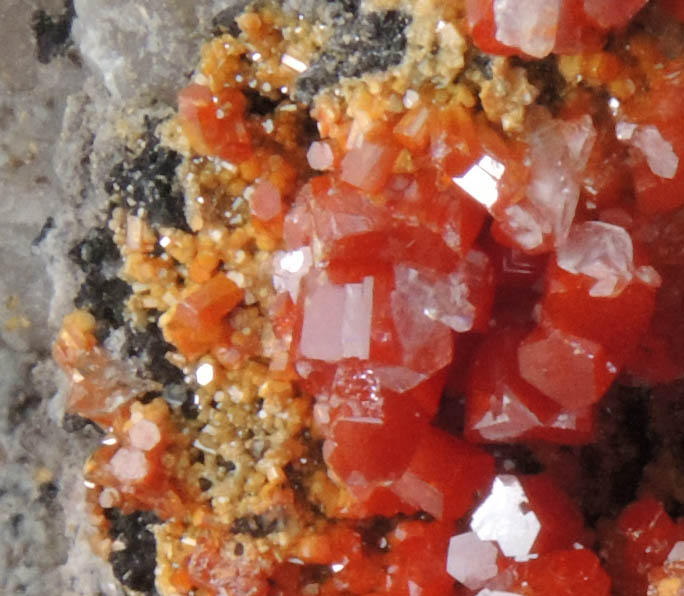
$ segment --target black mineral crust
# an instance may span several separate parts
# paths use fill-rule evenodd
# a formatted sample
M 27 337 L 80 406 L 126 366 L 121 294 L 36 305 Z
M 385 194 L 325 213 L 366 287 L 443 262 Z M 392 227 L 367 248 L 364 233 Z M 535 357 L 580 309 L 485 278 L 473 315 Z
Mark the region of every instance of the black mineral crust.
M 156 323 L 151 322 L 144 331 L 132 330 L 127 327 L 125 331 L 126 337 L 124 347 L 124 353 L 129 357 L 140 357 L 149 377 L 165 386 L 183 383 L 183 374 L 181 370 L 170 363 L 166 358 L 166 353 L 175 350 L 174 346 L 165 341 L 161 330 Z
M 47 64 L 60 55 L 64 55 L 71 44 L 71 35 L 72 23 L 76 15 L 72 0 L 66 0 L 64 11 L 59 16 L 50 16 L 45 10 L 38 10 L 34 12 L 31 25 L 36 41 L 37 58 L 40 63 Z
M 112 550 L 109 558 L 114 574 L 121 583 L 127 587 L 150 596 L 156 595 L 155 585 L 156 543 L 154 536 L 148 527 L 161 521 L 152 513 L 140 511 L 125 515 L 118 509 L 112 508 L 104 511 L 110 523 L 110 535 L 113 540 L 118 541 L 125 547 L 120 550 Z
M 108 227 L 98 227 L 90 229 L 86 236 L 69 250 L 69 257 L 80 269 L 86 273 L 99 268 L 104 264 L 109 263 L 115 263 L 120 260 L 121 256 L 119 251 L 113 239 L 113 233 Z
M 88 273 L 74 302 L 77 307 L 89 310 L 98 322 L 98 328 L 96 334 L 99 340 L 105 339 L 112 328 L 116 329 L 121 327 L 124 323 L 124 315 L 125 301 L 131 293 L 131 287 L 124 281 L 118 277 L 108 278 L 101 271 L 94 269 Z
M 111 330 L 121 327 L 124 323 L 124 314 L 125 302 L 131 292 L 130 286 L 112 272 L 120 262 L 121 258 L 120 252 L 114 242 L 112 232 L 106 227 L 97 227 L 90 230 L 84 238 L 73 246 L 68 254 L 70 259 L 87 275 L 74 301 L 76 307 L 89 310 L 97 320 L 96 335 L 101 342 L 106 338 Z
M 232 534 L 246 534 L 254 538 L 262 538 L 281 529 L 281 520 L 276 517 L 272 517 L 265 515 L 251 515 L 236 519 L 231 528 Z
M 367 72 L 384 70 L 401 62 L 406 48 L 406 28 L 411 22 L 411 17 L 403 12 L 394 10 L 390 11 L 356 15 L 336 29 L 327 46 L 300 78 L 297 84 L 296 99 L 307 103 L 321 90 L 331 86 L 344 77 L 350 78 L 359 77 Z
M 580 449 L 580 462 L 589 483 L 581 506 L 590 525 L 602 517 L 615 517 L 623 507 L 635 499 L 643 477 L 644 468 L 652 458 L 654 450 L 649 409 L 651 399 L 650 390 L 615 385 L 601 402 L 598 414 L 598 429 L 596 441 Z
M 212 20 L 213 34 L 218 36 L 227 33 L 236 37 L 240 34 L 240 29 L 236 21 L 237 18 L 251 2 L 251 0 L 236 0 L 227 7 L 215 15 Z
M 181 161 L 181 156 L 176 152 L 160 145 L 159 140 L 153 132 L 156 122 L 147 120 L 147 132 L 143 140 L 145 144 L 139 153 L 124 160 L 114 166 L 105 185 L 105 190 L 110 194 L 120 193 L 123 198 L 125 207 L 132 209 L 133 213 L 143 216 L 150 224 L 173 227 L 190 232 L 184 213 L 184 195 L 176 179 L 176 169 Z

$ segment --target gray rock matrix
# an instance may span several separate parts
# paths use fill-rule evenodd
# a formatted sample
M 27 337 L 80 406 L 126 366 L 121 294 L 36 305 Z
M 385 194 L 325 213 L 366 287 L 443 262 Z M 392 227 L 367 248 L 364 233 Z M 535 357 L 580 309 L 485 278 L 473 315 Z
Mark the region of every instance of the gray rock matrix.
M 122 159 L 123 144 L 114 122 L 140 128 L 144 115 L 163 116 L 174 104 L 175 91 L 186 82 L 196 62 L 201 41 L 211 34 L 213 16 L 227 7 L 228 2 L 171 0 L 74 0 L 3 0 L 0 4 L 0 171 L 0 580 L 0 595 L 118 595 L 123 593 L 109 566 L 92 554 L 88 544 L 81 471 L 86 456 L 101 439 L 93 427 L 63 417 L 64 381 L 50 357 L 51 345 L 63 315 L 70 311 L 83 274 L 67 256 L 69 249 L 84 237 L 87 229 L 104 223 L 103 207 L 108 202 L 103 182 L 114 164 Z

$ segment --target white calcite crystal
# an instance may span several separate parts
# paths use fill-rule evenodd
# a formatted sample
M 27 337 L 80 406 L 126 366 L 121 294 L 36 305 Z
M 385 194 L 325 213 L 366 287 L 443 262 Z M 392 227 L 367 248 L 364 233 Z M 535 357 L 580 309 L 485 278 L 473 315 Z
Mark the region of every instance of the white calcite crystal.
M 476 596 L 521 596 L 518 592 L 515 593 L 506 591 L 484 589 L 478 592 Z
M 472 591 L 482 587 L 486 581 L 497 575 L 498 571 L 497 560 L 498 550 L 492 542 L 481 540 L 473 531 L 454 536 L 450 539 L 447 557 L 447 571 L 449 575 Z
M 671 563 L 684 562 L 684 541 L 679 541 L 674 544 L 666 559 L 666 563 Z
M 453 182 L 483 206 L 489 209 L 496 203 L 499 198 L 499 190 L 498 185 L 505 172 L 505 167 L 502 163 L 488 155 L 485 155 L 462 176 L 452 177 Z
M 473 514 L 470 526 L 472 531 L 483 541 L 496 541 L 504 555 L 520 560 L 526 560 L 530 554 L 534 543 L 541 529 L 541 524 L 533 511 L 525 511 L 525 507 L 529 502 L 520 481 L 514 475 L 500 475 L 495 478 L 489 495 Z
M 480 420 L 472 426 L 484 439 L 494 441 L 501 441 L 513 439 L 522 436 L 525 432 L 541 425 L 541 420 L 511 391 L 503 395 L 500 409 L 495 410 L 491 407 Z
M 562 0 L 529 0 L 522 2 L 515 0 L 494 0 L 494 17 L 496 28 L 495 38 L 505 45 L 518 48 L 530 56 L 541 58 L 549 54 L 554 47 L 560 14 Z
M 590 290 L 590 295 L 598 297 L 610 296 L 620 292 L 633 278 L 633 247 L 630 235 L 624 228 L 603 222 L 592 221 L 574 225 L 567 240 L 557 251 L 557 263 L 563 269 L 574 274 L 584 274 L 597 280 Z
M 679 165 L 679 159 L 673 148 L 671 143 L 664 138 L 657 127 L 652 125 L 639 125 L 627 122 L 619 122 L 616 126 L 616 134 L 617 138 L 633 147 L 643 154 L 651 171 L 660 178 L 671 179 L 675 176 Z
M 288 292 L 293 302 L 297 302 L 302 278 L 309 272 L 313 264 L 312 250 L 308 247 L 303 247 L 289 252 L 280 251 L 275 254 L 273 260 L 274 271 L 273 276 L 273 284 L 275 289 L 280 292 Z
M 323 279 L 316 280 L 305 299 L 304 312 L 300 350 L 304 357 L 328 361 L 335 361 L 345 358 L 354 358 L 367 359 L 369 355 L 371 322 L 373 302 L 373 277 L 365 277 L 363 282 L 339 285 L 331 283 Z

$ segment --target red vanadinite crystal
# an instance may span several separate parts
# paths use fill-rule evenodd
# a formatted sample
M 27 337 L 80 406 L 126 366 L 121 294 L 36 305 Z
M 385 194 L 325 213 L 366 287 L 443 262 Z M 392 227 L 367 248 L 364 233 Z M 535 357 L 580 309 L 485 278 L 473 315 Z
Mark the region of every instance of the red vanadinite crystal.
M 400 596 L 412 596 L 416 594 L 423 596 L 444 596 L 452 591 L 453 581 L 446 572 L 445 563 L 448 543 L 453 531 L 449 525 L 437 523 L 401 522 L 388 537 L 390 552 L 388 556 L 388 581 L 385 593 Z
M 611 584 L 608 574 L 602 569 L 598 557 L 591 551 L 584 549 L 576 550 L 562 550 L 540 555 L 537 559 L 524 563 L 515 565 L 513 571 L 516 581 L 508 587 L 507 591 L 524 596 L 546 596 L 550 595 L 567 596 L 609 596 Z
M 264 573 L 239 559 L 229 559 L 221 551 L 223 536 L 210 535 L 199 540 L 198 545 L 193 551 L 187 563 L 189 583 L 198 588 L 204 588 L 214 594 L 226 593 L 233 594 L 251 594 L 255 596 L 266 596 L 269 592 L 269 582 Z
M 648 0 L 631 0 L 619 3 L 608 0 L 569 0 L 533 1 L 522 4 L 496 0 L 467 0 L 466 5 L 467 19 L 475 44 L 484 52 L 502 55 L 516 54 L 541 58 L 551 53 L 577 53 L 600 48 L 606 31 L 621 28 L 627 25 Z
M 678 0 L 657 0 L 657 4 L 666 12 L 674 16 L 681 21 L 684 22 L 684 5 Z
M 584 527 L 584 521 L 581 513 L 577 506 L 555 483 L 550 477 L 544 474 L 522 476 L 519 478 L 529 502 L 529 510 L 533 512 L 541 524 L 540 532 L 532 547 L 532 551 L 536 553 L 548 553 L 569 548 L 581 541 Z
M 492 335 L 481 343 L 473 360 L 468 386 L 466 406 L 466 437 L 476 441 L 513 441 L 538 437 L 563 443 L 581 443 L 590 441 L 593 417 L 590 409 L 582 408 L 568 409 L 546 396 L 523 379 L 519 372 L 518 355 L 522 340 L 526 334 L 526 330 L 509 328 Z
M 593 21 L 596 25 L 604 29 L 618 28 L 626 26 L 634 16 L 649 0 L 626 0 L 618 4 L 609 0 L 583 0 L 583 5 L 584 11 L 589 20 Z
M 365 492 L 374 484 L 394 480 L 400 476 L 406 468 L 425 429 L 426 422 L 416 403 L 406 396 L 381 388 L 380 383 L 371 370 L 361 369 L 355 372 L 338 366 L 335 382 L 332 388 L 333 397 L 327 414 L 330 427 L 324 447 L 324 456 L 331 471 L 348 484 L 352 490 Z M 339 401 L 339 405 L 333 405 L 335 401 Z
M 616 591 L 622 596 L 642 596 L 647 593 L 649 571 L 662 565 L 675 543 L 684 538 L 684 528 L 675 524 L 665 511 L 663 505 L 654 499 L 646 497 L 628 506 L 615 521 L 607 527 L 602 539 L 602 552 L 606 567 L 612 578 Z
M 464 515 L 473 504 L 477 494 L 488 487 L 494 474 L 494 462 L 490 455 L 438 429 L 431 428 L 423 437 L 402 476 L 390 486 L 391 490 L 400 497 L 402 501 L 420 510 L 427 512 L 439 521 L 455 521 Z

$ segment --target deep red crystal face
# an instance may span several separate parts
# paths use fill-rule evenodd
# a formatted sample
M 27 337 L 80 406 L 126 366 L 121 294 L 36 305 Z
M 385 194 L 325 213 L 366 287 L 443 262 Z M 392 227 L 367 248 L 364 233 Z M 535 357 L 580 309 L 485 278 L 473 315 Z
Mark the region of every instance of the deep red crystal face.
M 544 555 L 527 563 L 519 564 L 515 569 L 514 573 L 517 579 L 509 589 L 516 593 L 525 594 L 531 596 L 540 596 L 548 594 L 556 594 L 564 596 L 606 596 L 611 593 L 610 588 L 611 583 L 608 575 L 601 566 L 600 561 L 595 554 L 587 549 L 578 550 L 560 550 Z
M 684 536 L 682 525 L 677 526 L 665 511 L 661 503 L 652 498 L 647 497 L 630 504 L 614 522 L 607 527 L 604 539 L 606 566 L 612 577 L 615 588 L 627 596 L 634 596 L 645 593 L 648 589 L 648 572 L 663 564 L 674 544 Z
M 680 20 L 684 22 L 684 6 L 677 0 L 658 0 L 657 4 L 665 11 Z
M 558 54 L 575 54 L 600 49 L 608 31 L 625 27 L 648 0 L 630 0 L 626 2 L 616 3 L 609 0 L 553 0 L 549 2 L 529 2 L 524 5 L 513 5 L 504 1 L 490 0 L 483 1 L 466 0 L 467 20 L 474 43 L 483 52 L 505 56 L 513 54 L 542 58 L 552 52 Z
M 571 335 L 557 329 L 539 327 L 524 338 L 517 350 L 519 372 L 522 378 L 568 411 L 577 411 L 598 402 L 617 375 L 618 369 L 615 363 L 611 362 L 601 345 L 585 338 Z
M 521 377 L 520 350 L 526 348 L 523 340 L 528 337 L 526 329 L 506 328 L 486 339 L 478 348 L 471 366 L 466 403 L 466 436 L 472 440 L 489 441 L 517 441 L 529 438 L 540 438 L 561 443 L 582 443 L 591 439 L 593 414 L 586 404 L 577 405 L 574 392 L 569 404 L 561 404 Z M 544 375 L 541 380 L 554 378 L 548 371 L 531 365 L 532 372 L 542 371 Z M 594 378 L 589 371 L 588 383 Z
M 404 472 L 426 429 L 425 416 L 411 398 L 383 388 L 371 369 L 346 367 L 338 367 L 332 387 L 329 403 L 329 429 L 323 449 L 326 462 L 333 473 L 342 480 L 354 491 L 360 493 L 368 492 L 369 487 L 395 480 Z

